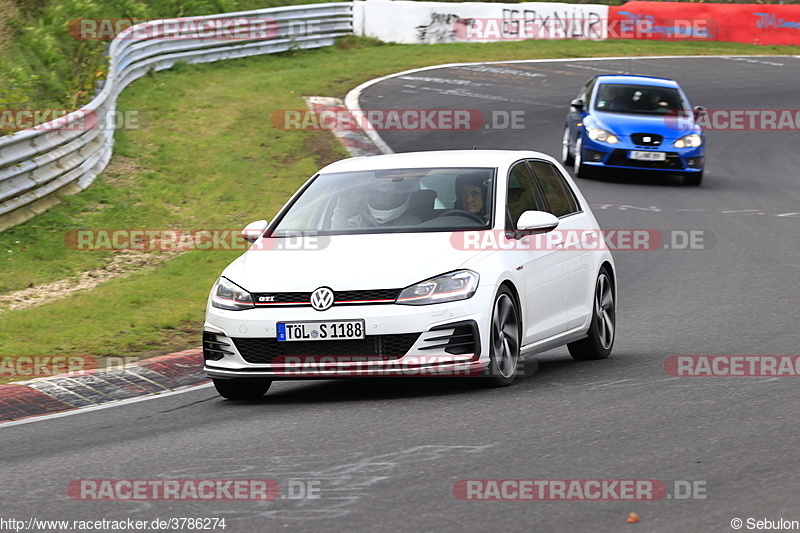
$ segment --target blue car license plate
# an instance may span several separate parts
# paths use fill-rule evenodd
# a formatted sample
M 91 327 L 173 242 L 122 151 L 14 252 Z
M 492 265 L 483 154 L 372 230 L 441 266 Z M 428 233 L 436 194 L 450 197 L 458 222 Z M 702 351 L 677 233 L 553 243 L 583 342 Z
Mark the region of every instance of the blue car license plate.
M 662 152 L 636 151 L 629 151 L 629 158 L 631 159 L 643 161 L 666 161 L 666 153 Z

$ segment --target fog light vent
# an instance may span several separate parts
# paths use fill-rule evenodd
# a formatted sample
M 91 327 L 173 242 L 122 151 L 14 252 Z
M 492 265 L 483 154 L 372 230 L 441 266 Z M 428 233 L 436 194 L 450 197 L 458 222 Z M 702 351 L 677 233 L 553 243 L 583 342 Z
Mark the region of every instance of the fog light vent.
M 687 167 L 690 168 L 700 168 L 700 159 L 702 158 L 697 157 L 695 158 L 686 158 L 685 161 Z
M 606 154 L 603 152 L 592 150 L 587 149 L 585 152 L 586 160 L 592 162 L 602 162 Z
M 203 352 L 204 360 L 217 361 L 222 359 L 227 355 L 234 355 L 234 352 L 229 349 L 231 345 L 228 343 L 219 339 L 218 337 L 227 338 L 223 336 L 208 332 L 203 332 Z

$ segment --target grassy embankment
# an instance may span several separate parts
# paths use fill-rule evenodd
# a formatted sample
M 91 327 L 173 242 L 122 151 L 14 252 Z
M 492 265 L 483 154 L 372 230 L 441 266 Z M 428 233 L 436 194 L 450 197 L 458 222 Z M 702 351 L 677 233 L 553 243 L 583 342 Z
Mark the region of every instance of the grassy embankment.
M 0 109 L 73 109 L 91 100 L 97 81 L 105 78 L 107 62 L 103 52 L 106 42 L 92 39 L 75 39 L 68 31 L 68 22 L 77 19 L 133 19 L 138 20 L 188 16 L 197 16 L 293 4 L 310 3 L 306 0 L 0 0 Z

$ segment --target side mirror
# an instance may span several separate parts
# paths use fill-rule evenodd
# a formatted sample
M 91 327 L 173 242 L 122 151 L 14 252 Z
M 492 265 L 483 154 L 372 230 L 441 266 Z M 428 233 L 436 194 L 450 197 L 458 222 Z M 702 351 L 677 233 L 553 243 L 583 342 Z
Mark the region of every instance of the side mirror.
M 695 120 L 697 120 L 707 115 L 707 110 L 705 107 L 699 106 L 695 106 L 693 109 Z
M 584 104 L 583 100 L 579 99 L 575 99 L 570 102 L 570 106 L 578 110 L 582 110 L 584 108 Z
M 522 231 L 528 233 L 545 233 L 554 230 L 559 224 L 559 219 L 552 214 L 541 211 L 530 210 L 522 213 L 517 222 L 517 231 Z
M 245 240 L 250 243 L 254 243 L 261 236 L 268 226 L 268 220 L 260 220 L 251 223 L 246 226 L 242 231 L 242 235 Z

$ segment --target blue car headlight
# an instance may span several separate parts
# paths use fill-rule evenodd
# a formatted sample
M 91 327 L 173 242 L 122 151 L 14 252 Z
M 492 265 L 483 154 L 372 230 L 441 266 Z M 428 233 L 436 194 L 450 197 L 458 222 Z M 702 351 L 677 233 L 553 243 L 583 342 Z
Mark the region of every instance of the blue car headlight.
M 674 146 L 677 148 L 691 148 L 698 147 L 702 145 L 702 137 L 696 134 L 689 134 L 679 139 L 674 142 Z
M 587 134 L 589 138 L 596 141 L 605 142 L 610 144 L 614 144 L 620 142 L 617 136 L 603 129 L 597 128 L 587 128 Z

